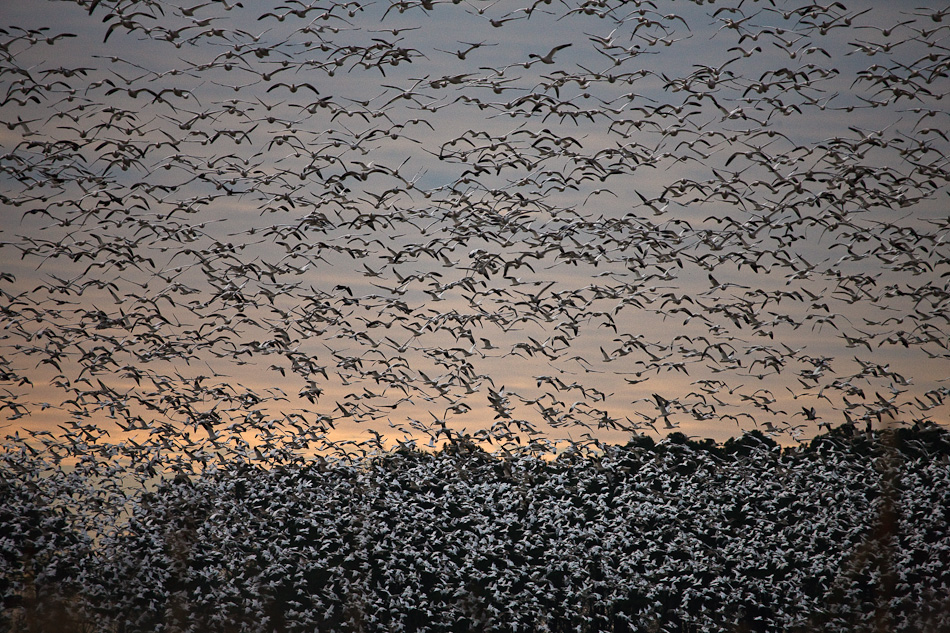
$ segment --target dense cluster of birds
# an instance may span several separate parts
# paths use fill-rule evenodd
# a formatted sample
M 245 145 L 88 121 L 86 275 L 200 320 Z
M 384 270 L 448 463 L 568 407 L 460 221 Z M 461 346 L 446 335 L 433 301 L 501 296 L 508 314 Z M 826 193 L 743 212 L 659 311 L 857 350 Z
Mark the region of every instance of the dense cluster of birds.
M 675 7 L 648 0 L 540 0 L 515 9 L 509 2 L 415 0 L 180 3 L 162 0 L 79 0 L 32 5 L 0 29 L 0 258 L 0 404 L 10 437 L 62 459 L 132 460 L 138 473 L 188 472 L 235 457 L 281 464 L 305 454 L 372 450 L 377 445 L 437 446 L 456 436 L 508 451 L 588 438 L 624 438 L 646 428 L 726 435 L 753 428 L 795 438 L 841 423 L 863 426 L 945 422 L 948 393 L 948 114 L 941 101 L 950 91 L 950 12 L 945 8 L 848 8 L 841 2 L 684 3 Z
M 937 426 L 904 434 L 901 446 L 844 426 L 816 439 L 808 449 L 783 450 L 758 431 L 720 447 L 673 436 L 655 446 L 647 435 L 626 446 L 609 445 L 596 459 L 576 454 L 549 461 L 522 455 L 500 460 L 471 444 L 458 443 L 439 453 L 402 450 L 356 464 L 312 464 L 309 469 L 239 467 L 169 480 L 142 496 L 132 509 L 101 522 L 95 539 L 60 506 L 95 508 L 104 491 L 77 486 L 68 476 L 0 478 L 0 494 L 11 503 L 0 511 L 3 529 L 0 588 L 8 608 L 0 612 L 0 625 L 19 631 L 79 630 L 164 631 L 739 631 L 945 631 L 950 625 L 950 541 L 947 537 L 950 435 Z M 28 455 L 0 459 L 0 473 L 32 466 Z

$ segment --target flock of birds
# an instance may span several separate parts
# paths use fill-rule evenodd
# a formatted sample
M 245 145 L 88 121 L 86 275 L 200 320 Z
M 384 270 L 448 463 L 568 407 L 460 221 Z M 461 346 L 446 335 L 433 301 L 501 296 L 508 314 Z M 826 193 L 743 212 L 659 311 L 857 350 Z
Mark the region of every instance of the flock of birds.
M 564 456 L 552 461 L 523 456 L 500 460 L 461 444 L 440 453 L 397 451 L 359 465 L 261 470 L 242 466 L 167 480 L 140 496 L 133 510 L 109 513 L 89 538 L 89 524 L 70 518 L 65 527 L 61 505 L 100 509 L 101 490 L 87 491 L 68 476 L 0 478 L 0 493 L 20 515 L 0 514 L 5 537 L 0 596 L 9 607 L 19 595 L 45 595 L 47 603 L 0 611 L 0 625 L 15 630 L 87 629 L 128 631 L 505 631 L 828 631 L 944 631 L 950 626 L 950 541 L 947 537 L 948 433 L 937 426 L 917 434 L 906 433 L 908 449 L 890 472 L 900 485 L 881 486 L 881 443 L 823 436 L 811 450 L 778 451 L 752 433 L 721 453 L 671 440 L 650 446 L 609 447 L 596 459 Z
M 948 195 L 950 9 L 847 8 L 842 2 L 684 3 L 540 0 L 524 6 L 476 0 L 288 0 L 280 5 L 214 0 L 193 5 L 160 0 L 79 0 L 35 5 L 0 30 L 0 320 L 0 402 L 10 438 L 63 459 L 130 457 L 141 472 L 186 471 L 235 456 L 277 463 L 308 453 L 364 452 L 391 442 L 431 447 L 460 436 L 505 450 L 620 437 L 648 429 L 724 435 L 754 428 L 798 439 L 826 426 L 945 422 L 948 394 Z
M 861 433 L 887 424 L 931 431 L 947 422 L 950 147 L 950 8 L 789 1 L 509 0 L 77 0 L 12 6 L 0 26 L 0 427 L 1 626 L 91 614 L 115 629 L 288 630 L 509 630 L 560 625 L 578 630 L 792 628 L 942 630 L 947 624 L 946 454 L 861 454 Z M 788 443 L 825 428 L 852 445 L 784 453 L 766 446 L 728 454 L 676 439 L 648 449 L 643 431 L 723 437 L 755 429 Z M 546 459 L 569 443 L 567 459 Z

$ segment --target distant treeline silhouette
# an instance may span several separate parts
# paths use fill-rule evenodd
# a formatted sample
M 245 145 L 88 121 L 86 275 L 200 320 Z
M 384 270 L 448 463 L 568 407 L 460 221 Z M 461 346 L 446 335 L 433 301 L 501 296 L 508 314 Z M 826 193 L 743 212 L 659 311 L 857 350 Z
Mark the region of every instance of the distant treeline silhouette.
M 314 461 L 310 467 L 265 470 L 245 463 L 191 478 L 176 476 L 123 499 L 116 485 L 113 504 L 90 505 L 87 499 L 105 497 L 73 472 L 32 463 L 29 451 L 0 454 L 0 590 L 3 600 L 2 629 L 19 632 L 88 631 L 454 631 L 950 631 L 950 434 L 936 425 L 870 433 L 839 426 L 800 448 L 783 448 L 757 430 L 720 445 L 675 434 L 658 443 L 643 435 L 625 445 L 568 451 L 549 461 L 532 456 L 497 457 L 460 438 L 435 453 L 402 449 L 351 462 Z M 104 512 L 111 514 L 112 531 L 88 532 Z

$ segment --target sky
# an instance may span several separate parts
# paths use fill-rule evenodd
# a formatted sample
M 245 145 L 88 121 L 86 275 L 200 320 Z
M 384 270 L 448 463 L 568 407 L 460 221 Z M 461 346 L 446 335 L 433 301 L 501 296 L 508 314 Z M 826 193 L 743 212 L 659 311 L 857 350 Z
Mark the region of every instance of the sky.
M 727 438 L 756 428 L 790 444 L 842 423 L 879 426 L 947 421 L 948 337 L 947 90 L 950 14 L 939 4 L 763 2 L 379 2 L 6 2 L 0 41 L 0 303 L 0 409 L 6 433 L 168 450 L 226 443 L 257 454 L 355 446 L 378 437 L 425 447 L 458 432 L 496 449 L 538 442 L 625 441 L 634 432 Z

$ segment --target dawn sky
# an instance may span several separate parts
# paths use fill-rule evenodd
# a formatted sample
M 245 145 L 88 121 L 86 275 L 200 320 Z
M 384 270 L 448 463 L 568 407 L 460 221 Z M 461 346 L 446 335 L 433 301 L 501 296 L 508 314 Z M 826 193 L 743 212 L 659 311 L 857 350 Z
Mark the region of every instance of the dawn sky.
M 391 441 L 438 442 L 446 428 L 497 446 L 546 439 L 625 441 L 631 432 L 683 433 L 720 440 L 757 427 L 786 443 L 813 435 L 824 425 L 947 422 L 948 359 L 948 116 L 943 99 L 950 91 L 950 13 L 937 2 L 917 8 L 892 3 L 490 2 L 291 2 L 7 2 L 0 34 L 0 319 L 0 406 L 7 432 L 105 432 L 140 443 L 247 440 L 252 447 L 301 449 L 381 434 Z

